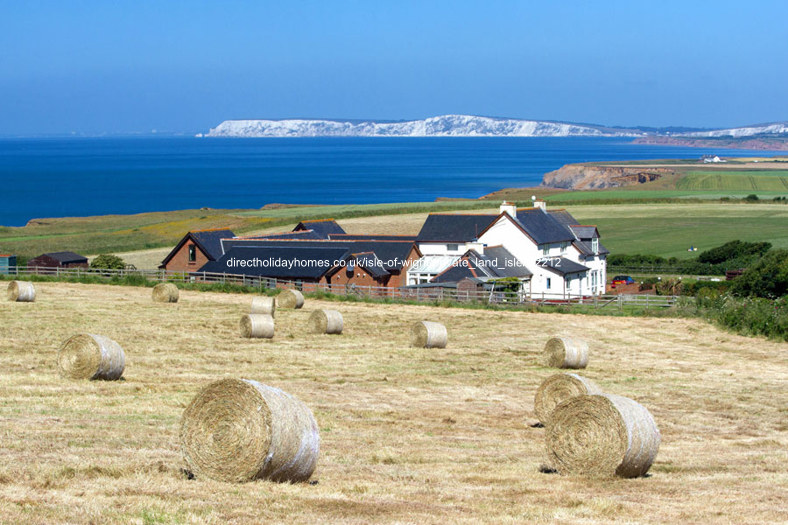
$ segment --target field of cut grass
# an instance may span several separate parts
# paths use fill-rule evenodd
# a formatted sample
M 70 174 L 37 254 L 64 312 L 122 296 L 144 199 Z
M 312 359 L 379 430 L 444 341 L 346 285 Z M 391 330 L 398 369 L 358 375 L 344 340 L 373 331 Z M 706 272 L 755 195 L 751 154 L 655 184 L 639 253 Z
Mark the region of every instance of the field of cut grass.
M 677 188 L 683 190 L 742 191 L 748 191 L 752 193 L 767 192 L 788 193 L 788 171 L 773 170 L 766 172 L 758 172 L 754 174 L 743 172 L 729 171 L 725 172 L 715 171 L 693 171 L 689 172 L 677 181 Z
M 37 303 L 0 303 L 0 418 L 3 423 L 3 445 L 0 449 L 0 514 L 6 523 L 335 523 L 695 522 L 782 522 L 788 510 L 783 488 L 788 484 L 788 435 L 784 391 L 788 376 L 787 345 L 731 335 L 694 319 L 612 318 L 453 309 L 419 306 L 307 302 L 303 311 L 277 311 L 277 335 L 271 342 L 239 339 L 238 317 L 248 310 L 249 296 L 182 291 L 179 304 L 153 304 L 147 289 L 40 282 Z M 238 485 L 185 477 L 178 442 L 179 420 L 186 405 L 204 384 L 224 376 L 253 378 L 295 394 L 313 409 L 321 431 L 321 454 L 313 484 L 286 485 L 260 481 Z M 649 408 L 662 432 L 662 446 L 648 477 L 634 480 L 584 478 L 540 473 L 544 457 L 544 429 L 532 428 L 534 394 L 540 382 L 555 372 L 540 366 L 540 352 L 547 337 L 557 332 L 589 339 L 591 360 L 584 374 L 610 392 L 630 396 Z M 125 380 L 117 382 L 64 381 L 55 373 L 56 348 L 69 336 L 85 331 L 107 335 L 121 343 L 127 354 Z M 411 349 L 406 343 L 409 324 L 427 318 L 444 322 L 450 330 L 450 345 L 442 350 Z M 341 308 L 347 328 L 343 336 L 305 335 L 303 327 L 312 308 Z

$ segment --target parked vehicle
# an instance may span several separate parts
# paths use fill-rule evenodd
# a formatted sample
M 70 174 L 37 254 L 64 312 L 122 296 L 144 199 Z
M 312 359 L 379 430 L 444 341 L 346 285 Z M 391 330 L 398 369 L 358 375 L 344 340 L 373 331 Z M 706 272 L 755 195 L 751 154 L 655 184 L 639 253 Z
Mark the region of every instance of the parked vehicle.
M 611 283 L 614 286 L 620 284 L 632 284 L 636 281 L 633 280 L 631 276 L 621 275 L 617 275 L 619 276 L 614 276 Z

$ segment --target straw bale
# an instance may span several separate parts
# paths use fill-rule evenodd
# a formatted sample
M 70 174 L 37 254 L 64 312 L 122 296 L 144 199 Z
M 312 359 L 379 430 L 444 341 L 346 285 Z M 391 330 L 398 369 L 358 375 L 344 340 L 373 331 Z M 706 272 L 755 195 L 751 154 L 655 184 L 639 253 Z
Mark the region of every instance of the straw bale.
M 213 382 L 201 390 L 186 409 L 181 420 L 180 439 L 183 456 L 193 475 L 223 481 L 240 482 L 261 479 L 283 482 L 299 482 L 308 480 L 315 470 L 319 453 L 319 432 L 317 423 L 310 409 L 295 397 L 281 390 L 252 380 L 228 378 Z
M 252 299 L 250 313 L 255 314 L 269 314 L 272 318 L 275 314 L 276 304 L 274 297 L 262 296 L 257 296 Z
M 179 290 L 173 283 L 160 283 L 155 285 L 152 292 L 152 297 L 154 302 L 173 303 L 178 302 L 179 296 Z
M 586 395 L 603 393 L 602 389 L 595 383 L 589 379 L 573 373 L 562 373 L 553 375 L 548 378 L 540 385 L 535 394 L 534 405 L 535 412 L 537 417 L 542 424 L 546 424 L 552 411 L 561 403 L 569 398 L 581 395 Z
M 57 358 L 57 364 L 61 376 L 70 379 L 117 380 L 122 376 L 125 368 L 125 355 L 121 346 L 116 342 L 104 336 L 91 334 L 78 334 L 68 339 L 59 350 Z
M 558 405 L 552 413 L 546 428 L 546 441 L 549 464 L 562 474 L 574 474 L 595 477 L 619 476 L 629 478 L 642 476 L 648 471 L 658 453 L 661 437 L 654 419 L 646 408 L 631 399 L 612 394 L 596 394 L 573 397 Z
M 310 316 L 308 323 L 309 329 L 312 333 L 327 334 L 341 334 L 343 330 L 343 319 L 341 313 L 336 310 L 315 310 Z
M 304 295 L 298 290 L 288 289 L 281 292 L 278 296 L 276 301 L 279 308 L 292 309 L 299 309 L 303 307 L 304 303 Z
M 35 302 L 36 290 L 32 282 L 14 280 L 10 282 L 7 288 L 7 297 L 9 301 L 18 302 Z
M 274 319 L 271 315 L 263 314 L 248 314 L 242 316 L 240 322 L 240 330 L 242 337 L 249 338 L 273 338 L 275 325 Z
M 446 327 L 440 323 L 428 321 L 420 321 L 413 325 L 411 331 L 411 343 L 413 347 L 430 348 L 445 348 L 448 340 L 448 335 Z
M 556 368 L 581 369 L 586 367 L 588 363 L 588 344 L 584 341 L 576 338 L 568 337 L 552 337 L 546 344 L 543 352 L 544 364 L 549 367 Z

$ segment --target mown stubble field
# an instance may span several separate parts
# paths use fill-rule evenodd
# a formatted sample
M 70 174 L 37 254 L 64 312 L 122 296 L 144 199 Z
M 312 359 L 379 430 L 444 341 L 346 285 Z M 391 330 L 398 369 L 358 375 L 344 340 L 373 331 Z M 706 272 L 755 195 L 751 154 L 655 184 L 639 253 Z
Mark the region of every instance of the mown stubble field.
M 699 321 L 658 318 L 625 318 L 309 301 L 302 311 L 277 311 L 277 334 L 273 341 L 241 340 L 237 321 L 247 310 L 251 296 L 183 291 L 178 304 L 152 304 L 150 289 L 38 282 L 39 299 L 33 304 L 0 302 L 0 519 L 6 523 L 125 523 L 396 522 L 400 523 L 489 522 L 781 522 L 788 513 L 788 411 L 785 392 L 788 381 L 788 345 L 731 335 Z M 179 419 L 186 405 L 204 384 L 225 376 L 252 378 L 295 394 L 313 409 L 321 429 L 321 457 L 312 484 L 287 485 L 260 481 L 238 485 L 185 477 L 178 442 Z M 542 380 L 555 372 L 539 365 L 539 354 L 548 335 L 576 335 L 590 340 L 591 360 L 584 374 L 609 391 L 637 399 L 652 412 L 662 432 L 662 446 L 648 478 L 592 480 L 538 472 L 544 459 L 543 429 L 531 428 L 534 392 Z M 59 378 L 55 365 L 56 350 L 67 337 L 80 332 L 102 333 L 120 342 L 128 355 L 124 382 L 72 382 Z M 444 322 L 450 329 L 450 346 L 443 350 L 410 349 L 407 334 L 410 324 L 423 318 Z M 341 309 L 346 328 L 343 336 L 320 336 L 303 333 L 308 313 L 319 306 Z

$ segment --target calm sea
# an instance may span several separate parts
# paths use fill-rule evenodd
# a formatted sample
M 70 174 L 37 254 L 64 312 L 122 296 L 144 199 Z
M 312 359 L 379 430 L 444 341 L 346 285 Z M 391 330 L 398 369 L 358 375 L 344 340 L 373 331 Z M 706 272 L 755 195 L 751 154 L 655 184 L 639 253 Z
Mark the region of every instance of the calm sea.
M 358 203 L 430 201 L 438 197 L 476 197 L 504 187 L 539 185 L 543 174 L 571 162 L 665 158 L 696 158 L 705 153 L 737 154 L 765 154 L 743 150 L 720 150 L 632 145 L 627 139 L 575 138 L 299 138 L 277 139 L 135 138 L 98 138 L 94 139 L 0 139 L 0 175 L 2 194 L 0 201 L 0 225 L 21 226 L 32 218 L 94 215 L 199 208 L 258 208 L 268 203 Z

